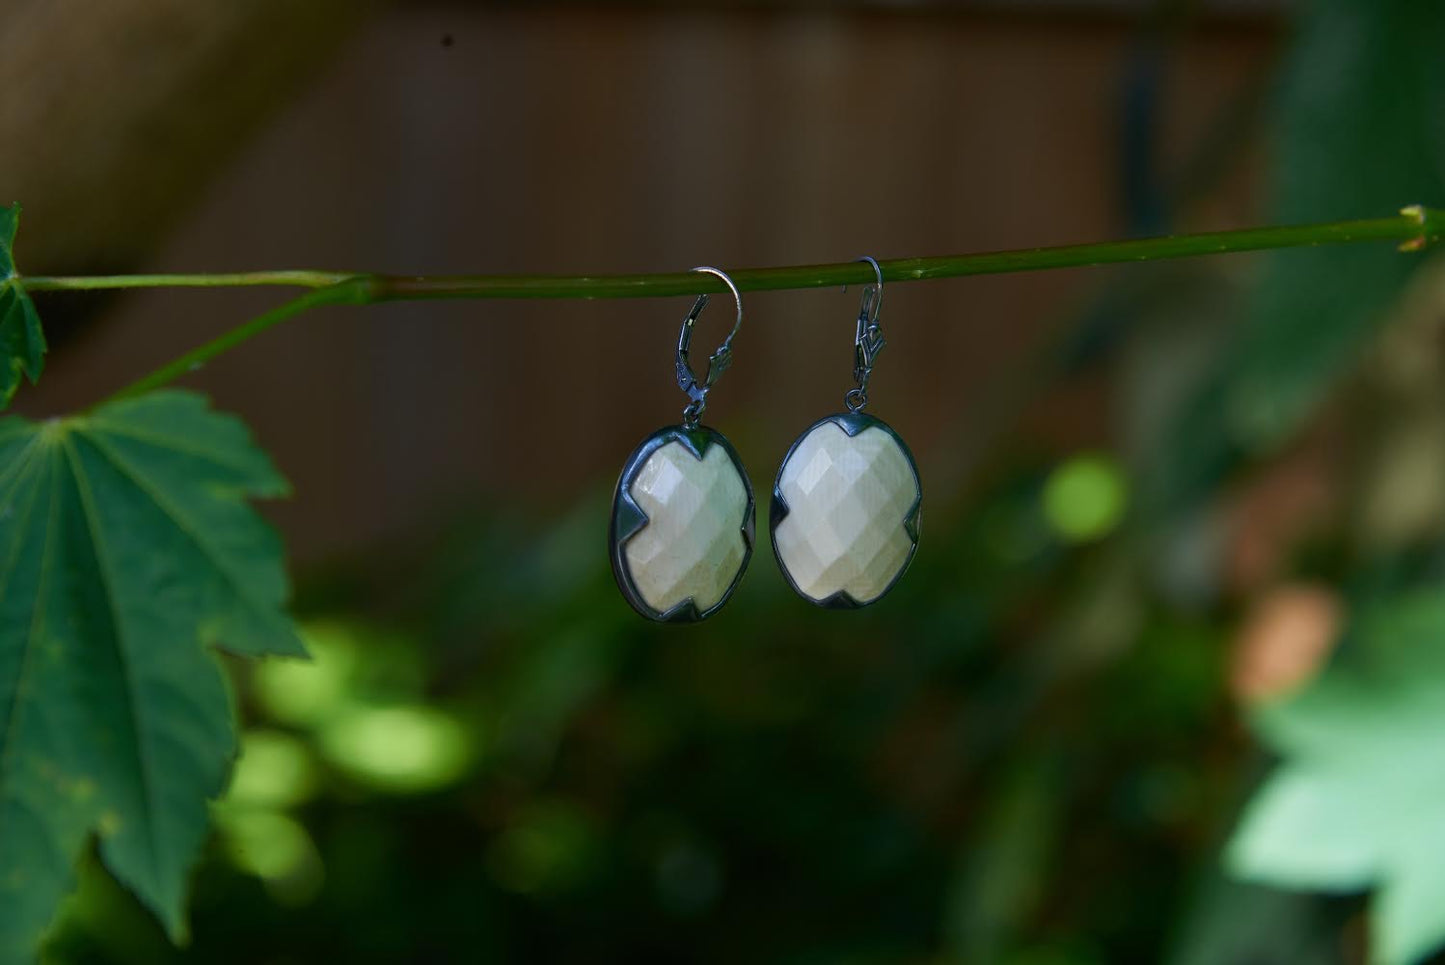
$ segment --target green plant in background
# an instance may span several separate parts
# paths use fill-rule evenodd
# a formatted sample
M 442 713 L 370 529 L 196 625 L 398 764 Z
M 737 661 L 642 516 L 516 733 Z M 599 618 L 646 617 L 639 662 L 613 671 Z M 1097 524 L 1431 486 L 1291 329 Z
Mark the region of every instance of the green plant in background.
M 440 297 L 624 297 L 698 293 L 714 283 L 698 276 L 412 278 L 309 271 L 227 275 L 24 278 L 12 263 L 17 208 L 0 220 L 0 401 L 40 374 L 45 341 L 27 291 L 179 285 L 289 285 L 311 290 L 149 375 L 91 411 L 54 421 L 0 420 L 0 960 L 27 960 L 82 869 L 50 951 L 65 960 L 156 961 L 174 955 L 98 869 L 97 860 L 181 939 L 188 875 L 205 842 L 206 800 L 221 793 L 239 744 L 240 763 L 213 815 L 220 834 L 196 886 L 197 957 L 252 961 L 244 933 L 274 903 L 314 906 L 318 925 L 294 938 L 295 953 L 389 960 L 419 956 L 416 922 L 487 948 L 540 948 L 565 959 L 614 938 L 624 948 L 679 951 L 706 914 L 720 960 L 757 952 L 736 924 L 766 924 L 776 960 L 896 960 L 940 950 L 963 961 L 1082 962 L 1155 959 L 1166 919 L 1187 897 L 1178 885 L 1140 896 L 1132 881 L 1182 879 L 1236 766 L 1215 740 L 1226 608 L 1180 605 L 1153 566 L 1154 532 L 1185 530 L 1240 468 L 1274 454 L 1337 392 L 1420 259 L 1342 242 L 1390 240 L 1411 251 L 1442 238 L 1445 215 L 1420 206 L 1378 219 L 1402 198 L 1445 198 L 1439 114 L 1445 71 L 1418 40 L 1445 32 L 1445 7 L 1329 1 L 1313 5 L 1286 74 L 1277 194 L 1285 223 L 1351 214 L 1366 220 L 882 263 L 890 282 L 1307 245 L 1317 249 L 1274 256 L 1247 322 L 1173 402 L 1146 452 L 1158 474 L 1130 480 L 1108 455 L 999 468 L 969 514 L 949 522 L 941 541 L 970 551 L 922 562 L 894 606 L 859 615 L 847 642 L 814 639 L 802 616 L 750 587 L 727 618 L 798 641 L 784 655 L 707 624 L 685 646 L 620 614 L 595 549 L 601 499 L 534 541 L 492 520 L 440 550 L 428 600 L 391 599 L 389 618 L 312 621 L 304 629 L 314 662 L 266 662 L 241 675 L 241 698 L 259 723 L 239 739 L 215 645 L 242 656 L 305 652 L 288 616 L 280 544 L 245 502 L 283 494 L 286 486 L 237 420 L 163 384 L 313 305 Z M 1418 587 L 1439 575 L 1426 563 L 1379 564 L 1336 533 L 1320 568 L 1350 592 L 1358 613 L 1336 662 L 1301 693 L 1256 708 L 1258 732 L 1286 760 L 1250 804 L 1226 856 L 1234 872 L 1278 885 L 1375 894 L 1368 941 L 1380 963 L 1417 962 L 1445 941 L 1445 827 L 1435 803 L 1445 783 L 1433 737 L 1445 722 L 1442 595 Z M 743 291 L 868 282 L 868 266 L 845 264 L 734 272 Z M 1248 953 L 1252 927 L 1299 937 L 1319 923 L 1304 915 L 1280 921 L 1234 919 L 1241 943 L 1186 959 L 1224 963 Z M 391 818 L 429 802 L 424 828 L 356 811 L 364 794 Z M 388 595 L 351 590 L 324 612 L 354 613 Z M 363 912 L 364 896 L 391 888 L 399 913 Z M 798 924 L 822 917 L 838 923 L 825 944 Z M 1145 855 L 1117 845 L 1132 836 L 1156 843 Z M 988 646 L 1004 633 L 1023 642 L 1006 654 Z M 343 942 L 338 924 L 368 915 Z
M 1290 887 L 1349 893 L 1375 889 L 1368 931 L 1371 961 L 1392 965 L 1421 961 L 1445 941 L 1445 842 L 1436 816 L 1445 729 L 1442 591 L 1422 589 L 1380 599 L 1357 588 L 1350 596 L 1363 611 L 1336 664 L 1302 694 L 1260 707 L 1253 717 L 1260 737 L 1286 761 L 1254 798 L 1228 851 L 1230 869 L 1250 879 Z M 1445 193 L 1445 64 L 1419 40 L 1445 31 L 1445 6 L 1390 2 L 1365 9 L 1347 0 L 1321 0 L 1307 10 L 1282 76 L 1273 190 L 1278 217 L 1305 218 L 1324 210 L 1365 210 L 1402 188 L 1435 197 Z M 1400 310 L 1399 303 L 1416 265 L 1372 251 L 1357 259 L 1321 249 L 1270 257 L 1246 327 L 1219 360 L 1213 380 L 1175 429 L 1191 433 L 1180 444 L 1245 457 L 1277 451 L 1359 367 L 1363 349 Z M 1369 532 L 1343 538 L 1341 583 L 1375 582 Z M 1433 568 L 1396 564 L 1390 583 L 1438 583 Z M 1219 477 L 1205 472 L 1194 491 L 1211 490 Z M 1175 452 L 1174 464 L 1201 460 Z
M 1438 805 L 1445 795 L 1445 755 L 1440 747 L 1445 728 L 1445 597 L 1434 591 L 1379 606 L 1356 630 L 1358 648 L 1297 696 L 1259 709 L 1254 723 L 1266 742 L 1288 761 L 1267 782 L 1250 805 L 1227 855 L 1230 868 L 1247 877 L 1288 887 L 1349 893 L 1374 889 L 1371 930 L 1378 962 L 1418 962 L 1445 943 L 1445 917 L 1440 913 L 1445 890 L 1445 825 Z

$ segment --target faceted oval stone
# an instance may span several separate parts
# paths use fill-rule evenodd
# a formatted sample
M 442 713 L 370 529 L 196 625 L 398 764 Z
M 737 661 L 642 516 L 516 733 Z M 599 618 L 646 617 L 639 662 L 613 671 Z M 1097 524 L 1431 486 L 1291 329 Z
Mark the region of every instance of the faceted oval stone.
M 772 537 L 777 560 L 798 592 L 815 603 L 830 605 L 865 605 L 878 599 L 891 587 L 909 563 L 917 543 L 917 517 L 922 489 L 911 457 L 896 435 L 881 421 L 861 413 L 828 417 L 800 436 L 781 466 L 774 493 Z
M 652 619 L 699 619 L 722 603 L 737 581 L 751 551 L 753 491 L 734 454 L 721 435 L 707 428 L 677 428 L 663 430 L 646 440 L 632 456 L 620 479 L 614 505 L 613 562 L 619 584 L 634 607 Z

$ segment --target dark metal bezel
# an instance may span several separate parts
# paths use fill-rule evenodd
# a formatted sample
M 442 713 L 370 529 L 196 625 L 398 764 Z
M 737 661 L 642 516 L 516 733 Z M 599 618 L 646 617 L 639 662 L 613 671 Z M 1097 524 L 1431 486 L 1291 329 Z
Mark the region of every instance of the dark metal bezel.
M 769 533 L 775 559 L 786 581 L 796 594 L 808 602 L 826 609 L 856 609 L 876 603 L 889 593 L 907 571 L 917 551 L 920 533 L 922 490 L 920 473 L 911 451 L 898 433 L 884 421 L 866 413 L 845 412 L 828 416 L 812 424 L 795 439 L 780 463 L 772 490 Z M 915 482 L 915 499 L 901 522 L 911 540 L 911 546 L 902 566 L 879 595 L 868 601 L 858 601 L 845 590 L 840 590 L 824 599 L 815 599 L 798 587 L 782 558 L 776 542 L 776 527 L 789 514 L 789 508 L 779 488 L 783 471 L 802 441 L 825 423 L 837 424 L 850 438 L 869 428 L 879 428 L 890 436 L 899 446 L 913 474 Z
M 608 535 L 609 553 L 614 577 L 623 596 L 638 613 L 653 621 L 667 623 L 692 623 L 705 619 L 728 601 L 746 572 L 752 554 L 755 531 L 755 502 L 753 488 L 737 452 L 722 434 L 706 426 L 691 428 L 679 425 L 661 429 L 644 439 L 628 458 L 619 477 L 615 491 Z M 747 498 L 742 533 L 745 548 L 743 558 L 731 583 L 717 602 L 701 612 L 691 596 L 665 612 L 656 610 L 642 597 L 635 584 L 626 559 L 625 548 L 627 541 L 647 525 L 649 519 L 631 495 L 631 488 L 638 474 L 654 452 L 671 442 L 678 442 L 700 461 L 712 446 L 719 445 L 728 456 L 742 481 Z

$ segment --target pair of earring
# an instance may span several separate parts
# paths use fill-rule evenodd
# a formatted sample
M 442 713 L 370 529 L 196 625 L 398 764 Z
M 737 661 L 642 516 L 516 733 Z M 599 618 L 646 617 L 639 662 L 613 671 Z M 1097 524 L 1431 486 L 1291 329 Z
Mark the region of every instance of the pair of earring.
M 616 487 L 609 537 L 612 568 L 622 594 L 641 615 L 660 622 L 694 622 L 708 617 L 724 604 L 740 582 L 751 555 L 754 538 L 754 492 L 736 451 L 722 434 L 700 423 L 710 390 L 732 359 L 731 344 L 742 323 L 741 295 L 731 278 L 714 267 L 699 268 L 722 279 L 736 300 L 737 316 L 731 331 L 710 358 L 704 378 L 696 377 L 689 358 L 693 327 L 711 296 L 700 295 L 683 321 L 676 349 L 676 381 L 689 398 L 681 425 L 664 428 L 647 437 L 628 458 Z M 868 257 L 877 281 L 865 286 L 854 336 L 855 386 L 845 394 L 846 412 L 824 417 L 799 436 L 783 459 L 773 488 L 770 518 L 771 540 L 777 561 L 790 586 L 807 601 L 827 608 L 857 608 L 877 601 L 895 585 L 915 554 L 919 536 L 921 489 L 916 465 L 904 441 L 885 422 L 863 412 L 868 403 L 868 380 L 884 341 L 879 324 L 883 274 L 875 259 Z

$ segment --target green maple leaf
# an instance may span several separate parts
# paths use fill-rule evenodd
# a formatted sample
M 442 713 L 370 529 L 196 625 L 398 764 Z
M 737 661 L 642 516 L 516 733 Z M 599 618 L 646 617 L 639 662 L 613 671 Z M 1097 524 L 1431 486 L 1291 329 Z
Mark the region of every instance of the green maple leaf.
M 1257 881 L 1298 889 L 1349 892 L 1371 889 L 1371 961 L 1392 965 L 1417 962 L 1445 944 L 1445 696 L 1445 598 L 1434 594 L 1398 603 L 1362 621 L 1355 652 L 1331 668 L 1299 695 L 1261 710 L 1254 720 L 1260 735 L 1286 759 L 1249 804 L 1226 854 L 1231 871 Z
M 160 917 L 173 937 L 183 937 L 186 877 L 207 828 L 207 799 L 222 791 L 236 746 L 229 695 L 211 642 L 239 654 L 303 654 L 303 648 L 282 608 L 287 592 L 279 539 L 245 502 L 245 496 L 280 496 L 287 486 L 239 420 L 212 412 L 201 396 L 169 390 L 106 405 L 87 415 L 38 423 L 15 417 L 0 419 L 0 962 L 28 959 L 62 898 L 73 886 L 75 862 L 93 832 L 106 866 Z
M 33 385 L 40 377 L 46 345 L 39 317 L 16 272 L 13 257 L 13 243 L 18 225 L 20 206 L 14 205 L 8 208 L 0 208 L 0 410 L 7 406 L 21 382 L 22 376 L 28 377 Z

